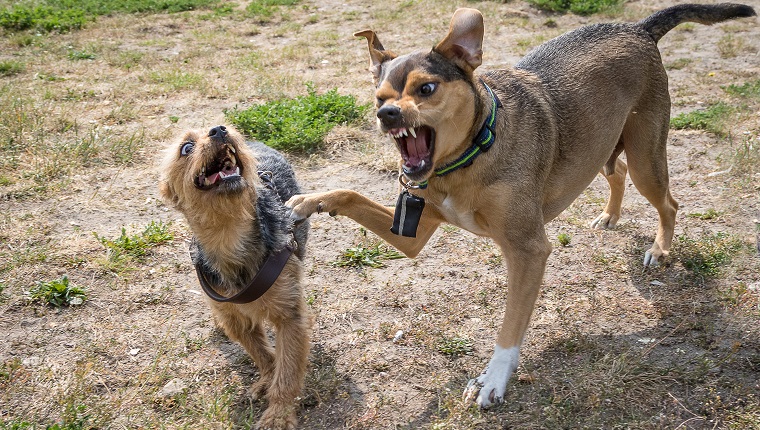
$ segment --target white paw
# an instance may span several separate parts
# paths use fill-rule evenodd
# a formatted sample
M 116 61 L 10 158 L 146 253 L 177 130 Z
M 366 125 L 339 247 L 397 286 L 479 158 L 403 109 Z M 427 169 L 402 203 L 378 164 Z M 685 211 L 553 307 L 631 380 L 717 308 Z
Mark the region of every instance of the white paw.
M 497 404 L 501 404 L 503 401 L 508 380 L 516 368 L 519 360 L 519 347 L 502 348 L 496 344 L 494 353 L 487 367 L 480 376 L 475 379 L 469 381 L 464 393 L 464 397 L 466 401 L 470 401 L 475 400 L 480 407 L 485 409 Z
M 617 221 L 620 220 L 618 216 L 604 212 L 601 214 L 590 223 L 590 228 L 595 229 L 613 229 L 616 225 Z

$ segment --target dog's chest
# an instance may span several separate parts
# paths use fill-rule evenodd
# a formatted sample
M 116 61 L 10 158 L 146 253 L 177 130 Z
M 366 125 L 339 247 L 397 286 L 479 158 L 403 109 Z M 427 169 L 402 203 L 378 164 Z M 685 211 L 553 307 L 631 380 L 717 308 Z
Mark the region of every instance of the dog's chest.
M 438 206 L 441 213 L 448 222 L 452 224 L 460 227 L 475 234 L 486 236 L 488 235 L 485 226 L 477 221 L 477 213 L 472 210 L 473 205 L 472 202 L 459 200 L 451 195 L 446 195 Z

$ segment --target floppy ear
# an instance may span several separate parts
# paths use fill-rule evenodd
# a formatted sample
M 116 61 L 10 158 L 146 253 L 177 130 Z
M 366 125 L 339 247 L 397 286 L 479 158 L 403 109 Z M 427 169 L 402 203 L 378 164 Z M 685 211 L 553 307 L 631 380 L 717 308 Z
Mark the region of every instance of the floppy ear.
M 370 30 L 366 30 L 354 33 L 354 37 L 365 37 L 367 40 L 370 59 L 370 70 L 373 74 L 376 85 L 379 78 L 382 63 L 396 58 L 396 54 L 390 51 L 386 51 L 374 32 Z
M 482 14 L 477 9 L 461 8 L 456 10 L 451 20 L 449 32 L 445 38 L 432 49 L 454 62 L 463 69 L 472 73 L 482 62 L 482 44 L 484 33 L 484 27 Z

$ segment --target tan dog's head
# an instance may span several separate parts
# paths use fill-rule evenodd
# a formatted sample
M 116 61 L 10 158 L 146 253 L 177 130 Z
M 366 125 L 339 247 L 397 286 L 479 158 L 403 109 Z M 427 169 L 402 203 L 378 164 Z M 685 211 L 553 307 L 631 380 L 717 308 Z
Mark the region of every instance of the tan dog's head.
M 178 143 L 170 145 L 166 150 L 161 168 L 161 178 L 159 187 L 160 195 L 187 216 L 202 212 L 213 213 L 220 210 L 226 211 L 239 210 L 250 205 L 241 205 L 240 198 L 250 199 L 257 176 L 256 171 L 257 163 L 253 153 L 240 133 L 224 126 L 215 126 L 207 132 L 188 131 Z
M 401 156 L 403 172 L 411 179 L 421 181 L 430 176 L 435 168 L 454 159 L 470 145 L 469 138 L 474 130 L 477 113 L 480 108 L 472 72 L 482 63 L 482 43 L 484 31 L 482 14 L 474 9 L 458 9 L 452 18 L 448 35 L 429 52 L 420 52 L 399 56 L 385 49 L 373 31 L 365 30 L 354 35 L 367 38 L 370 58 L 370 67 L 375 81 L 378 126 L 381 131 L 390 135 L 395 141 Z

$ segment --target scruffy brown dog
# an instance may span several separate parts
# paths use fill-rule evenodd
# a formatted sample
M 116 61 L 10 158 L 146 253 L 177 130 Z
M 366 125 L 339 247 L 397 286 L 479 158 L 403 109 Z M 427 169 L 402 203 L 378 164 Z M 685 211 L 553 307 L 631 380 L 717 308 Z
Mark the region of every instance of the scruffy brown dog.
M 299 191 L 292 168 L 278 152 L 260 143 L 246 141 L 238 132 L 223 126 L 218 126 L 205 133 L 190 131 L 176 144 L 167 148 L 161 171 L 160 192 L 163 198 L 185 216 L 194 234 L 191 254 L 201 285 L 210 298 L 209 302 L 216 322 L 230 338 L 240 343 L 250 355 L 260 370 L 261 379 L 250 388 L 251 395 L 256 398 L 266 395 L 270 404 L 258 423 L 258 428 L 291 429 L 296 428 L 296 399 L 301 393 L 308 361 L 309 341 L 312 319 L 303 298 L 301 281 L 303 270 L 302 262 L 308 230 L 307 223 L 294 226 L 283 203 Z M 273 324 L 277 337 L 275 349 L 265 334 L 264 320 Z

